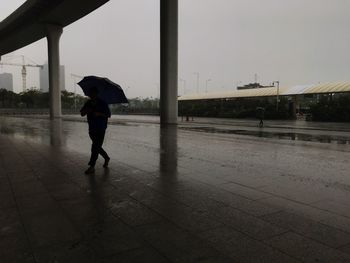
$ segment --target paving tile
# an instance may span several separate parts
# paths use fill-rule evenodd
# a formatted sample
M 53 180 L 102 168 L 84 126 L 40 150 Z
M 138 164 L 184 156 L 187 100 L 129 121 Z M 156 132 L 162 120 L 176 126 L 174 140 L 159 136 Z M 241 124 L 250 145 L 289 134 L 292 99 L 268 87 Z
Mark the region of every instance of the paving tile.
M 68 217 L 81 229 L 83 229 L 98 222 L 105 217 L 106 213 L 96 205 L 96 202 L 92 198 L 88 197 L 73 199 L 67 199 L 58 201 L 59 205 Z M 83 224 L 80 222 L 84 222 Z M 81 231 L 84 232 L 86 231 Z
M 47 186 L 47 189 L 50 195 L 56 200 L 75 199 L 82 197 L 86 195 L 81 188 L 71 183 L 63 183 L 59 184 L 51 185 Z
M 290 200 L 278 197 L 272 197 L 274 198 L 269 198 L 258 201 L 275 207 L 278 207 L 282 209 L 311 219 L 313 220 L 338 229 L 350 233 L 350 219 L 346 217 L 341 216 L 328 211 L 313 207 L 311 205 L 303 204 Z
M 48 188 L 66 184 L 71 184 L 73 183 L 69 181 L 69 177 L 65 175 L 58 171 L 52 171 L 48 174 L 44 174 L 44 176 L 42 172 L 37 172 L 36 175 L 38 179 L 39 180 Z
M 335 248 L 350 243 L 350 234 L 339 230 L 333 227 L 328 226 L 307 218 L 292 213 L 284 212 L 280 212 L 262 217 L 262 219 L 292 231 L 315 240 L 319 242 Z
M 15 253 L 13 248 L 10 248 L 9 250 L 5 252 L 0 254 L 1 258 L 1 262 L 12 263 L 37 263 L 34 258 L 34 257 L 31 252 L 27 251 L 16 252 Z
M 136 231 L 142 235 L 143 239 L 147 241 L 163 255 L 168 258 L 175 262 L 198 262 L 221 255 L 218 251 L 213 248 L 206 243 L 201 241 L 197 238 L 195 236 L 191 235 L 175 226 L 175 225 L 164 222 L 165 223 L 160 223 L 142 226 L 136 228 Z
M 270 245 L 284 252 L 289 255 L 293 256 L 305 262 L 330 262 L 334 263 L 339 262 L 350 262 L 350 255 L 344 253 L 339 250 L 331 248 L 322 244 L 294 233 L 290 232 L 281 235 L 273 238 L 267 241 Z
M 98 257 L 105 257 L 120 253 L 121 252 L 139 248 L 145 246 L 144 241 L 130 228 L 124 223 L 119 220 L 111 218 L 105 218 L 105 220 L 98 223 L 91 227 L 85 235 L 83 243 L 86 243 L 88 247 L 95 251 Z
M 195 232 L 202 231 L 218 227 L 223 224 L 219 221 L 212 218 L 207 214 L 200 211 L 200 207 L 196 207 L 196 209 L 187 206 L 159 193 L 144 188 L 142 190 L 133 192 L 132 197 L 138 200 L 146 206 L 155 211 L 159 214 L 165 218 L 181 227 L 190 231 Z
M 350 255 L 350 243 L 346 245 L 338 248 L 339 250 Z
M 164 213 L 164 217 L 165 217 L 170 221 L 182 228 L 192 233 L 200 232 L 219 227 L 224 225 L 220 221 L 213 217 L 211 217 L 206 213 L 195 211 L 191 208 L 183 206 L 181 207 L 174 207 L 174 211 L 172 213 L 168 212 Z M 159 213 L 163 213 L 160 210 Z
M 116 216 L 123 220 L 128 225 L 134 226 L 153 223 L 163 220 L 161 216 L 140 203 L 136 201 L 131 199 L 121 200 L 113 204 L 111 208 L 112 213 Z
M 25 229 L 32 246 L 38 248 L 36 247 L 50 246 L 55 245 L 59 243 L 70 243 L 75 241 L 81 238 L 80 234 L 77 231 L 72 224 L 63 214 L 55 212 L 46 212 L 48 213 L 38 215 L 34 215 L 26 216 L 25 214 L 23 220 Z
M 1 182 L 0 187 L 0 191 L 1 195 L 10 195 L 12 194 L 12 190 L 11 185 L 7 179 L 6 177 L 5 180 Z
M 98 258 L 99 257 L 105 257 L 112 256 L 112 255 L 133 249 L 136 249 L 144 245 L 144 244 L 136 242 L 134 238 L 133 237 L 129 237 L 121 236 L 115 235 L 117 236 L 99 236 L 92 240 L 90 244 L 92 250 L 93 249 L 96 253 Z
M 187 205 L 199 212 L 210 212 L 215 213 L 215 211 L 229 207 L 228 205 L 224 203 L 210 198 L 206 196 L 199 196 L 192 192 L 185 191 L 187 192 L 182 192 L 178 194 L 177 195 L 175 198 L 183 204 Z
M 17 262 L 35 262 L 31 251 L 30 246 L 25 236 L 21 235 L 11 235 L 13 236 L 0 237 L 0 254 L 1 262 L 10 262 L 8 263 Z
M 124 263 L 142 263 L 146 261 L 149 262 L 155 262 L 159 263 L 172 262 L 168 259 L 167 259 L 160 254 L 155 250 L 151 248 L 138 248 L 140 249 L 131 250 L 120 253 L 111 257 L 101 259 L 101 263 L 113 262 Z
M 26 171 L 22 172 L 19 173 L 17 172 L 11 173 L 13 172 L 9 172 L 8 175 L 9 180 L 13 183 L 24 183 L 28 181 L 28 180 L 32 180 L 33 181 L 37 180 L 37 178 L 36 173 L 35 175 L 33 171 Z
M 281 210 L 280 208 L 275 207 L 271 206 L 258 202 L 249 199 L 229 192 L 216 190 L 214 193 L 209 193 L 209 197 L 215 200 L 222 202 L 227 205 L 252 215 L 255 216 L 260 216 L 274 213 Z
M 199 262 L 204 263 L 233 263 L 237 261 L 235 261 L 231 258 L 227 256 L 214 256 L 216 257 L 208 258 L 204 259 Z
M 48 212 L 52 212 L 57 210 L 59 208 L 57 204 L 53 198 L 46 192 L 47 193 L 42 193 L 24 196 L 21 196 L 16 198 L 20 213 L 27 216 L 45 214 Z
M 307 204 L 310 204 L 325 199 L 325 196 L 321 193 L 317 191 L 311 186 L 307 188 L 299 186 L 300 187 L 294 187 L 296 188 L 283 186 L 272 184 L 274 185 L 271 185 L 260 188 L 262 191 L 288 199 Z
M 259 218 L 250 215 L 233 208 L 227 207 L 228 208 L 223 208 L 216 211 L 212 216 L 224 224 L 253 237 L 260 240 L 266 239 L 279 234 L 286 232 L 286 229 L 273 224 L 267 222 Z
M 229 227 L 224 227 L 200 233 L 199 236 L 211 244 L 218 250 L 226 255 L 229 255 L 234 261 L 241 262 L 300 262 L 295 259 L 280 252 L 261 242 L 249 237 L 248 236 Z
M 335 213 L 339 215 L 342 215 L 350 218 L 350 204 L 347 205 L 342 203 L 343 202 L 338 202 L 330 200 L 322 200 L 324 201 L 313 203 L 312 202 L 311 206 L 315 207 Z
M 70 245 L 58 245 L 54 246 L 44 247 L 38 249 L 34 249 L 34 252 L 33 252 L 35 260 L 38 263 L 54 262 L 61 263 L 59 262 L 66 263 L 73 263 L 80 262 L 93 263 L 94 261 L 90 260 L 94 257 L 91 256 L 92 251 L 78 243 L 75 243 Z
M 205 183 L 215 185 L 219 185 L 227 182 L 228 181 L 219 177 L 215 176 L 215 174 L 210 173 L 207 171 L 198 171 L 191 169 L 186 169 L 183 171 L 187 174 L 186 176 L 202 182 Z
M 242 196 L 252 200 L 257 200 L 269 197 L 271 197 L 271 194 L 269 194 L 260 190 L 253 189 L 253 188 L 238 184 L 234 183 L 225 183 L 218 186 L 221 188 L 234 194 Z
M 22 224 L 17 208 L 8 208 L 6 209 L 0 209 L 0 237 L 2 236 L 15 235 L 19 235 L 17 236 L 23 235 L 24 231 Z
M 5 193 L 7 194 L 0 193 L 0 209 L 12 208 L 16 206 L 15 200 L 12 194 L 13 193 Z
M 29 181 L 21 182 L 17 182 L 12 184 L 14 193 L 16 197 L 20 197 L 25 196 L 38 194 L 43 193 L 47 193 L 47 190 L 43 184 L 38 180 L 27 180 Z

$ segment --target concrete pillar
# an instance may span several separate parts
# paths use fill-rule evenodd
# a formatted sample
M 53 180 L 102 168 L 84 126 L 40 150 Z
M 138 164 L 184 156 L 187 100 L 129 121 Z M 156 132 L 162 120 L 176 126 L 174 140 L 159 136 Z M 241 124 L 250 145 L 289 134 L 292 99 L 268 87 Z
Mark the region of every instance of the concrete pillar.
M 178 92 L 178 0 L 160 0 L 160 120 L 161 124 L 177 124 L 178 108 L 177 100 Z
M 52 25 L 46 25 L 47 36 L 48 48 L 48 57 L 49 79 L 50 106 L 50 118 L 52 119 L 61 117 L 61 101 L 60 78 L 60 65 L 59 44 L 60 38 L 63 31 L 62 26 Z

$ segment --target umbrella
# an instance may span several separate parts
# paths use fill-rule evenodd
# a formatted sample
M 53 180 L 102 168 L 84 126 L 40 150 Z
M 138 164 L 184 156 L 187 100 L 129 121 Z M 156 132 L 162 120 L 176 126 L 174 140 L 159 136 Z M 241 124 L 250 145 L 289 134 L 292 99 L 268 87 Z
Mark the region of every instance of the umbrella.
M 85 95 L 88 96 L 90 95 L 93 88 L 97 88 L 98 90 L 98 97 L 103 100 L 107 103 L 109 104 L 128 103 L 128 101 L 121 87 L 107 78 L 100 77 L 94 76 L 85 76 L 78 84 L 82 89 Z

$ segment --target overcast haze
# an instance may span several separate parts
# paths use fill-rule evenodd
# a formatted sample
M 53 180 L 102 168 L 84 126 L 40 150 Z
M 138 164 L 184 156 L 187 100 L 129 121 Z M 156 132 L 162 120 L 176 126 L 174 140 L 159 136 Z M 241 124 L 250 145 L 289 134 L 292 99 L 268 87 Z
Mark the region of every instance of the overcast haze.
M 187 0 L 180 0 L 179 21 L 179 78 L 186 79 L 187 93 L 194 93 L 196 89 L 196 77 L 193 72 L 200 72 L 200 90 L 204 92 L 206 79 L 212 79 L 209 86 L 209 92 L 235 89 L 233 84 L 253 82 L 255 72 L 263 85 L 278 79 L 283 86 L 333 81 L 349 80 L 350 50 L 350 1 L 346 0 Z M 65 28 L 61 40 L 61 63 L 66 66 L 66 89 L 73 91 L 73 80 L 69 74 L 87 75 L 91 74 L 106 76 L 118 83 L 125 89 L 130 86 L 128 93 L 129 97 L 157 96 L 157 83 L 159 83 L 159 0 L 111 0 L 110 2 L 81 20 Z M 14 52 L 18 55 L 25 55 L 41 65 L 47 60 L 46 39 Z M 14 0 L 0 0 L 0 21 L 25 1 Z M 21 91 L 21 81 L 20 68 L 1 67 L 0 72 L 13 72 L 15 80 L 15 92 Z M 39 74 L 37 69 L 28 69 L 27 86 L 39 86 Z M 179 81 L 179 94 L 183 94 L 183 83 Z

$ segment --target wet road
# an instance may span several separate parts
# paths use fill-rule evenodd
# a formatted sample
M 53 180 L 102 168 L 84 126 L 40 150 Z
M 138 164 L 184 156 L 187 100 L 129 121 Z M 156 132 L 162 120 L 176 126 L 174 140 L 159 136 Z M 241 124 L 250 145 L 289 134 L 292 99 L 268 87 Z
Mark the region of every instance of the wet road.
M 8 172 L 12 185 L 16 185 L 15 194 L 25 195 L 21 209 L 29 214 L 23 221 L 28 221 L 29 236 L 31 240 L 49 243 L 34 231 L 54 233 L 49 241 L 56 242 L 57 234 L 71 246 L 66 234 L 59 234 L 63 228 L 70 234 L 73 226 L 60 218 L 77 216 L 76 226 L 85 234 L 85 224 L 91 202 L 86 200 L 86 195 L 91 195 L 100 206 L 107 206 L 123 224 L 110 242 L 100 243 L 107 246 L 121 241 L 119 234 L 128 225 L 148 243 L 144 246 L 149 250 L 150 245 L 169 260 L 164 262 L 198 262 L 208 250 L 208 262 L 217 262 L 217 253 L 209 249 L 213 247 L 236 262 L 350 262 L 350 146 L 346 138 L 345 144 L 337 141 L 336 136 L 349 137 L 348 132 L 312 128 L 294 129 L 294 133 L 309 134 L 312 139 L 320 135 L 329 135 L 333 141 L 326 143 L 315 140 L 304 140 L 252 135 L 252 132 L 282 133 L 293 130 L 289 127 L 267 127 L 261 130 L 253 126 L 199 123 L 184 123 L 176 127 L 163 128 L 149 121 L 139 122 L 123 120 L 113 120 L 107 131 L 105 148 L 111 157 L 111 174 L 105 179 L 100 161 L 97 166 L 96 183 L 92 184 L 82 172 L 90 150 L 90 143 L 85 122 L 24 118 L 0 117 L 0 137 L 3 148 L 12 154 L 9 158 L 5 150 L 0 153 L 0 163 Z M 39 228 L 48 221 L 46 215 L 38 221 L 37 225 L 32 225 L 32 207 L 42 206 L 40 211 L 45 211 L 52 205 L 46 203 L 47 188 L 54 197 L 51 203 L 65 208 L 63 216 L 58 208 L 52 212 L 50 220 L 58 224 L 49 228 Z M 124 249 L 129 251 L 135 248 L 133 235 Z M 82 244 L 100 245 L 95 240 L 84 237 Z M 11 162 L 21 158 L 23 162 L 14 167 Z M 105 231 L 109 234 L 113 228 L 107 224 Z M 35 174 L 31 182 L 27 180 L 31 173 Z M 95 224 L 90 223 L 88 230 L 95 229 Z M 58 185 L 60 178 L 70 178 Z M 245 134 L 227 131 L 243 130 Z M 120 248 L 112 247 L 108 254 Z M 223 260 L 219 262 L 232 262 L 232 260 Z M 53 171 L 56 164 L 59 171 Z M 97 214 L 105 216 L 105 211 Z
M 266 128 L 262 131 L 257 128 L 248 127 L 243 130 L 235 130 L 231 127 L 215 125 L 205 126 L 198 124 L 182 124 L 177 128 L 162 130 L 159 125 L 151 123 L 141 123 L 124 121 L 110 125 L 106 133 L 105 149 L 109 152 L 113 159 L 131 165 L 136 165 L 141 169 L 149 171 L 158 171 L 163 152 L 172 153 L 166 156 L 168 163 L 174 163 L 178 170 L 190 173 L 190 176 L 208 178 L 220 184 L 223 178 L 230 180 L 237 175 L 237 183 L 251 183 L 253 187 L 268 185 L 272 179 L 293 188 L 294 183 L 315 184 L 324 187 L 332 187 L 346 189 L 350 189 L 349 162 L 350 156 L 349 133 L 345 132 L 309 131 L 301 135 L 296 133 L 289 134 L 289 139 L 280 131 L 273 130 L 274 136 L 270 135 L 271 128 Z M 65 121 L 52 123 L 45 119 L 17 118 L 1 117 L 0 122 L 0 132 L 9 136 L 44 144 L 60 146 L 79 153 L 88 155 L 90 150 L 90 142 L 87 132 L 87 126 L 86 122 Z

